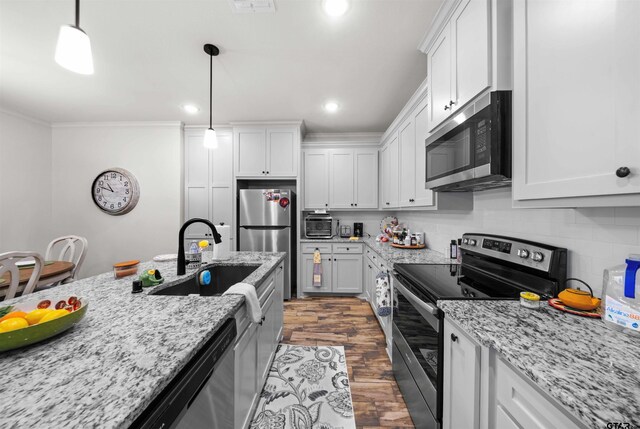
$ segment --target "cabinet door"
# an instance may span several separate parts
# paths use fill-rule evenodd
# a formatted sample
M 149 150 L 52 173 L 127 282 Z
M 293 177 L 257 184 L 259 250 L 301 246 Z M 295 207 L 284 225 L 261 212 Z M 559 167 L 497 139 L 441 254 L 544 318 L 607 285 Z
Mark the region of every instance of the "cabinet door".
M 409 117 L 400 127 L 399 132 L 399 180 L 400 185 L 399 194 L 399 206 L 404 207 L 409 207 L 414 205 L 415 197 L 415 143 L 415 126 L 413 117 Z
M 490 41 L 489 20 L 489 0 L 463 0 L 456 9 L 450 21 L 451 32 L 452 62 L 452 100 L 455 101 L 454 110 L 465 104 L 490 86 L 490 64 L 489 45 Z
M 218 133 L 219 147 L 209 151 L 211 170 L 210 174 L 211 192 L 211 216 L 209 219 L 215 224 L 223 223 L 232 226 L 231 230 L 233 235 L 233 194 L 232 190 L 233 184 L 233 178 L 232 159 L 233 155 L 232 136 L 230 133 Z
M 297 140 L 297 131 L 290 129 L 267 129 L 267 162 L 266 169 L 268 177 L 297 177 L 298 154 Z
M 275 333 L 276 343 L 280 341 L 282 337 L 283 329 L 284 307 L 284 263 L 281 263 L 276 270 L 275 275 L 275 286 L 274 305 Z
M 264 319 L 258 327 L 257 344 L 258 349 L 257 354 L 257 389 L 260 391 L 268 373 L 271 361 L 272 354 L 275 349 L 276 339 L 275 334 L 275 314 L 274 299 L 275 291 L 272 291 L 270 296 L 262 306 Z
M 413 114 L 415 129 L 415 200 L 414 205 L 422 207 L 429 206 L 433 206 L 435 203 L 434 193 L 430 189 L 426 189 L 425 185 L 426 179 L 426 150 L 425 139 L 429 136 L 428 123 L 428 97 L 423 102 L 418 105 Z
M 399 160 L 399 141 L 397 135 L 389 144 L 389 155 L 388 175 L 386 179 L 389 187 L 387 201 L 391 202 L 390 203 L 389 207 L 396 208 L 399 206 L 399 167 L 400 169 Z
M 257 369 L 257 325 L 252 323 L 244 332 L 236 344 L 234 348 L 235 369 L 234 373 L 235 387 L 234 395 L 235 423 L 234 427 L 239 428 L 244 428 L 248 426 L 254 401 L 258 393 L 257 378 L 258 378 Z
M 388 181 L 389 173 L 389 145 L 388 143 L 383 146 L 380 152 L 380 169 L 381 173 L 380 182 L 380 208 L 390 208 L 389 192 L 390 190 Z
M 475 429 L 479 428 L 480 418 L 480 361 L 481 353 L 480 346 L 470 339 L 455 326 L 445 319 L 444 330 L 444 358 L 443 393 L 443 429 L 453 429 L 462 428 Z M 464 404 L 463 408 L 458 404 Z
M 305 150 L 303 154 L 304 186 L 304 209 L 327 209 L 329 206 L 329 150 Z
M 266 165 L 267 151 L 266 134 L 264 129 L 240 129 L 235 131 L 236 157 L 236 176 L 259 177 L 265 177 L 267 169 Z
M 313 254 L 304 254 L 302 258 L 302 285 L 304 293 L 330 293 L 332 290 L 332 257 L 330 253 L 328 254 L 323 254 L 321 259 L 322 263 L 322 279 L 320 287 L 313 287 Z
M 363 255 L 335 254 L 333 256 L 333 281 L 332 279 L 333 292 L 340 293 L 362 293 L 363 268 Z
M 209 150 L 203 146 L 204 133 L 190 133 L 185 135 L 185 220 L 196 217 L 210 219 L 209 178 Z M 204 224 L 195 224 L 190 226 L 186 232 L 185 237 L 189 238 L 196 237 L 203 237 L 209 233 L 209 229 Z
M 354 152 L 352 149 L 340 150 L 336 149 L 329 152 L 330 189 L 329 193 L 330 201 L 329 205 L 331 209 L 342 208 L 354 208 L 355 201 L 354 194 Z
M 442 121 L 448 117 L 452 107 L 451 84 L 451 47 L 450 26 L 447 25 L 435 42 L 433 48 L 429 51 L 428 56 L 430 87 L 430 93 L 431 95 L 429 109 L 430 113 L 429 122 L 429 129 L 431 130 L 438 126 Z
M 354 154 L 355 180 L 355 207 L 360 208 L 378 208 L 378 151 L 374 149 L 355 149 Z
M 514 5 L 514 81 L 513 102 L 514 182 L 513 193 L 515 200 L 526 200 L 630 194 L 640 193 L 640 56 L 640 1 L 626 1 L 596 0 L 586 3 L 580 0 L 549 2 L 518 0 Z M 616 172 L 626 166 L 631 172 L 625 177 L 617 177 Z

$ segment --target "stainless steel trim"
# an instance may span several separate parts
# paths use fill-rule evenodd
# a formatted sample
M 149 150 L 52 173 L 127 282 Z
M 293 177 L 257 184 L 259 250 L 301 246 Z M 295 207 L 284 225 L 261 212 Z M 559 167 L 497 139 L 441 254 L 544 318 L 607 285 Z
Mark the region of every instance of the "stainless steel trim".
M 402 356 L 410 372 L 416 383 L 417 387 L 434 415 L 436 414 L 438 397 L 437 388 L 433 384 L 417 360 L 405 339 L 395 323 L 392 323 L 392 336 L 394 347 Z
M 395 288 L 407 299 L 434 329 L 439 333 L 440 327 L 440 320 L 438 316 L 438 309 L 430 303 L 426 303 L 409 291 L 401 282 L 402 278 L 398 273 L 394 271 L 393 274 L 396 279 L 393 283 Z
M 458 111 L 435 132 L 428 137 L 425 142 L 427 146 L 441 138 L 445 134 L 449 132 L 461 124 L 460 119 L 455 120 L 464 114 L 465 120 L 469 118 L 478 112 L 490 105 L 491 101 L 491 93 L 488 92 L 462 110 Z
M 405 400 L 408 409 L 414 424 L 418 428 L 440 428 L 428 405 L 421 394 L 415 381 L 403 357 L 394 342 L 392 349 L 392 363 L 394 375 Z
M 428 189 L 439 186 L 446 185 L 472 179 L 474 178 L 474 168 L 470 168 L 465 170 L 442 177 L 437 179 L 431 180 L 427 180 L 425 183 L 425 187 Z

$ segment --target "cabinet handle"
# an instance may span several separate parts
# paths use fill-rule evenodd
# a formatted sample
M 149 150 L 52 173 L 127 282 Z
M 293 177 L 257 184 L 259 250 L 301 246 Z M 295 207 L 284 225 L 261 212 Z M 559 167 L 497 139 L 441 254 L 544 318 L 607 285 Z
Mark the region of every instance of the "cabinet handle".
M 265 171 L 262 171 L 262 174 L 265 174 Z
M 449 110 L 450 107 L 447 105 L 445 105 L 444 108 L 444 110 Z
M 269 171 L 266 171 L 266 174 L 270 174 Z
M 458 336 L 452 333 L 451 335 L 451 339 L 453 342 L 457 342 L 458 338 Z
M 352 203 L 349 205 L 352 207 L 355 205 Z
M 353 204 L 357 207 L 357 203 Z
M 631 172 L 629 168 L 627 167 L 621 167 L 616 170 L 616 176 L 620 178 L 622 178 L 627 177 L 630 173 Z
M 325 203 L 325 207 L 328 207 L 328 203 Z
M 387 205 L 390 205 L 390 203 L 388 202 L 384 203 Z
M 351 249 L 347 248 L 345 249 L 348 251 Z
M 266 319 L 266 317 L 264 316 L 262 316 L 261 321 L 260 320 L 259 325 L 261 325 L 261 327 Z
M 456 104 L 454 101 L 450 100 L 449 105 L 450 106 L 452 106 Z

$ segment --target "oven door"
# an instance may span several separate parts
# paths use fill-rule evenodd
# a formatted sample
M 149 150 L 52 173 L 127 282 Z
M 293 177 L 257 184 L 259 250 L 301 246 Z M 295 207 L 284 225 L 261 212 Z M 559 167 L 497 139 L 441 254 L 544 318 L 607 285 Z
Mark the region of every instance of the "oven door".
M 442 365 L 442 334 L 441 330 L 442 316 L 441 311 L 402 276 L 394 271 L 395 280 L 394 285 L 397 295 L 396 306 L 393 317 L 393 356 L 401 355 L 404 361 L 398 361 L 394 358 L 394 371 L 405 397 L 411 396 L 413 388 L 403 388 L 402 384 L 407 385 L 406 374 L 402 373 L 401 363 L 405 364 L 415 383 L 416 387 L 427 406 L 428 410 L 410 410 L 412 418 L 422 420 L 426 417 L 422 413 L 426 411 L 434 421 L 441 422 L 442 410 L 441 400 L 442 376 L 440 369 Z

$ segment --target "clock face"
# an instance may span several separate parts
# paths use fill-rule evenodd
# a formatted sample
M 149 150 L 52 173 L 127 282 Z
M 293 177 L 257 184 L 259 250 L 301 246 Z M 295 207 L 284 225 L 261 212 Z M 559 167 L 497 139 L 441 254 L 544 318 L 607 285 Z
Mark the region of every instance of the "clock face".
M 135 207 L 139 199 L 139 188 L 137 180 L 131 173 L 126 170 L 118 168 L 112 168 L 103 172 L 94 179 L 92 186 L 92 197 L 94 202 L 100 209 L 109 214 L 114 215 L 121 215 L 129 212 Z

